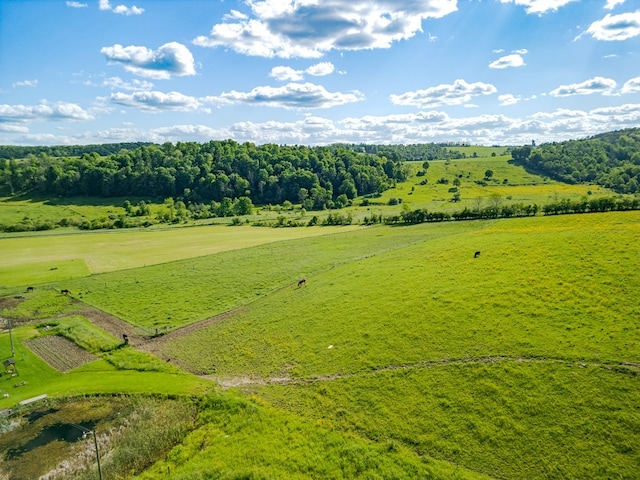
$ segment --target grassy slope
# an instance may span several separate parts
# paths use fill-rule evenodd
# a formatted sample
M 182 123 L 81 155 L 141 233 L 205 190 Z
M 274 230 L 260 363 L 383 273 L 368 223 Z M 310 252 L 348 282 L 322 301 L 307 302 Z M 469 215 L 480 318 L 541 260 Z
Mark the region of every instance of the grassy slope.
M 385 366 L 440 359 L 490 356 L 576 358 L 600 361 L 640 361 L 640 327 L 629 320 L 636 317 L 636 297 L 640 283 L 640 272 L 629 267 L 640 254 L 640 216 L 635 212 L 565 217 L 518 219 L 495 222 L 491 224 L 467 223 L 467 231 L 441 238 L 447 225 L 426 225 L 396 229 L 383 227 L 370 233 L 422 237 L 422 242 L 336 267 L 311 278 L 306 288 L 283 290 L 255 304 L 232 319 L 174 342 L 167 354 L 192 364 L 197 371 L 209 371 L 213 364 L 219 376 L 253 375 L 267 377 L 285 374 L 308 376 L 365 371 Z M 482 250 L 481 258 L 473 259 L 474 250 Z
M 157 468 L 177 468 L 183 478 L 195 478 L 201 466 L 217 461 L 214 452 L 228 448 L 227 456 L 252 441 L 255 450 L 269 444 L 253 456 L 237 456 L 235 473 L 267 478 L 271 472 L 309 477 L 345 464 L 361 465 L 365 473 L 405 471 L 429 472 L 430 456 L 498 477 L 520 478 L 633 476 L 640 462 L 637 376 L 631 370 L 614 366 L 623 361 L 639 362 L 640 340 L 634 320 L 640 280 L 634 261 L 640 250 L 640 217 L 637 212 L 369 229 L 320 238 L 279 243 L 147 268 L 94 276 L 76 284 L 92 292 L 84 297 L 108 310 L 113 305 L 143 324 L 152 312 L 180 312 L 171 324 L 186 323 L 243 303 L 251 303 L 245 311 L 196 335 L 170 345 L 168 353 L 198 370 L 224 377 L 305 377 L 312 383 L 246 387 L 249 391 L 303 418 L 295 421 L 283 413 L 259 405 L 260 415 L 245 416 L 240 410 L 222 417 L 215 414 L 184 448 L 190 455 L 179 457 L 179 449 Z M 19 368 L 28 385 L 15 389 L 3 375 L 0 388 L 13 394 L 0 407 L 43 392 L 56 395 L 115 392 L 202 393 L 209 384 L 189 376 L 118 370 L 101 360 L 66 375 L 56 373 L 18 345 Z M 309 438 L 287 459 L 287 446 L 273 432 Z M 335 462 L 310 466 L 301 459 L 329 450 Z M 373 461 L 388 442 L 397 442 L 400 454 Z M 291 284 L 301 275 L 308 275 L 308 287 L 278 289 Z M 0 335 L 0 350 L 8 351 L 8 335 Z M 277 469 L 295 457 L 297 462 L 286 472 Z M 441 464 L 435 477 L 450 478 Z M 409 452 L 426 455 L 417 465 Z M 65 306 L 42 304 L 52 312 Z M 480 259 L 471 258 L 474 250 L 482 250 Z M 212 473 L 228 471 L 225 463 Z M 211 281 L 223 286 L 212 292 Z
M 278 289 L 296 285 L 300 277 L 309 277 L 349 262 L 421 241 L 427 236 L 449 235 L 464 231 L 468 226 L 450 223 L 429 231 L 392 228 L 369 232 L 365 227 L 357 230 L 344 229 L 341 234 L 280 242 L 239 250 L 223 252 L 217 255 L 191 259 L 143 268 L 103 274 L 59 284 L 75 293 L 82 293 L 83 300 L 139 326 L 149 329 L 181 326 L 228 310 L 271 294 Z
M 255 303 L 245 312 L 172 344 L 166 353 L 225 380 L 254 378 L 245 390 L 328 428 L 352 433 L 376 442 L 394 441 L 420 454 L 446 460 L 498 478 L 632 478 L 640 461 L 640 415 L 635 407 L 640 399 L 636 369 L 618 365 L 640 361 L 640 336 L 636 319 L 640 274 L 630 266 L 640 253 L 640 215 L 633 213 L 523 219 L 469 225 L 470 231 L 437 239 L 429 225 L 400 229 L 406 232 L 424 231 L 426 241 L 339 266 L 313 277 L 306 288 L 284 290 Z M 262 385 L 264 379 L 302 376 L 304 381 L 283 385 Z M 475 249 L 483 251 L 479 259 L 472 259 Z

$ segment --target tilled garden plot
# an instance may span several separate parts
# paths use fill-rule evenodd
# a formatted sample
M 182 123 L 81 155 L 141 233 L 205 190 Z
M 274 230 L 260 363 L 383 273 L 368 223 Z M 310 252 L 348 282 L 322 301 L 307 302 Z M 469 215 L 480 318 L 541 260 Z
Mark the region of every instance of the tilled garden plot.
M 30 350 L 41 358 L 52 367 L 62 372 L 67 372 L 99 358 L 98 357 L 84 350 L 73 342 L 63 337 L 55 335 L 48 335 L 30 340 L 24 343 Z

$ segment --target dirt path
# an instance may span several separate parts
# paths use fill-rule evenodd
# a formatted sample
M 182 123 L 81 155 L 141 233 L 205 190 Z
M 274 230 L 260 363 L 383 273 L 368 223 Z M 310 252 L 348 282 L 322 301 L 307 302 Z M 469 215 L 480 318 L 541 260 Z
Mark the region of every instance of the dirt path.
M 636 374 L 640 373 L 640 364 L 630 363 L 631 362 L 613 363 L 589 362 L 553 358 L 508 357 L 502 356 L 454 359 L 445 359 L 429 361 L 425 361 L 409 364 L 387 366 L 361 372 L 339 373 L 302 378 L 281 377 L 265 378 L 243 376 L 239 377 L 218 377 L 210 375 L 201 376 L 217 383 L 224 388 L 260 386 L 275 385 L 306 385 L 315 383 L 375 375 L 384 372 L 418 369 L 424 369 L 442 366 L 478 364 L 489 364 L 505 362 L 522 363 L 552 363 L 568 365 L 582 368 L 595 367 L 617 370 L 622 369 Z
M 137 347 L 143 344 L 147 341 L 145 336 L 134 326 L 106 312 L 77 300 L 74 300 L 79 307 L 76 313 L 85 317 L 95 325 L 119 339 L 123 339 L 123 334 L 127 334 L 129 342 L 132 346 Z
M 207 327 L 212 324 L 220 322 L 232 317 L 244 311 L 246 307 L 239 307 L 185 326 L 172 331 L 166 334 L 148 339 L 139 346 L 138 349 L 155 355 L 164 360 L 167 360 L 166 356 L 163 351 L 163 346 L 175 339 L 184 336 L 192 334 Z

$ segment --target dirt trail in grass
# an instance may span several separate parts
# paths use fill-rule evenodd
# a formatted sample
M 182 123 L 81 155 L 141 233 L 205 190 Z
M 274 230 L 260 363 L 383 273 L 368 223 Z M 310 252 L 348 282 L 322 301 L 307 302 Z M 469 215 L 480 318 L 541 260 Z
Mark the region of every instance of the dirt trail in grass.
M 147 339 L 143 343 L 138 346 L 138 349 L 155 355 L 165 360 L 168 360 L 163 351 L 163 346 L 178 338 L 192 334 L 213 324 L 227 319 L 236 315 L 245 310 L 246 307 L 239 307 L 208 318 L 182 327 L 163 335 Z
M 591 362 L 557 358 L 506 357 L 502 356 L 454 359 L 445 359 L 420 362 L 409 364 L 387 366 L 362 372 L 340 373 L 302 378 L 280 377 L 266 378 L 242 376 L 238 377 L 219 377 L 208 375 L 201 376 L 215 382 L 224 388 L 278 385 L 306 385 L 321 382 L 362 377 L 387 372 L 417 369 L 423 369 L 455 365 L 488 364 L 505 362 L 522 363 L 552 363 L 570 365 L 581 368 L 596 367 L 627 372 L 640 373 L 640 364 L 627 362 L 613 363 Z
M 75 299 L 75 302 L 79 307 L 77 314 L 81 315 L 89 320 L 93 324 L 117 338 L 122 339 L 124 334 L 128 336 L 129 344 L 135 347 L 142 345 L 147 341 L 145 336 L 137 328 L 126 322 L 108 313 Z

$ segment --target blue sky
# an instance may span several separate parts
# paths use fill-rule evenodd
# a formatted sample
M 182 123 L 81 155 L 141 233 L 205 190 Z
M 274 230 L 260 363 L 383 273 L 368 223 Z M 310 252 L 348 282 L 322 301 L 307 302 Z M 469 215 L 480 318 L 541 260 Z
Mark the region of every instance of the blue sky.
M 460 141 L 489 145 L 518 145 L 587 137 L 600 132 L 640 126 L 640 0 L 304 0 L 0 0 L 0 145 L 48 145 L 106 143 L 130 141 L 170 142 L 233 139 L 240 142 L 321 145 L 337 142 L 370 143 L 417 143 Z

